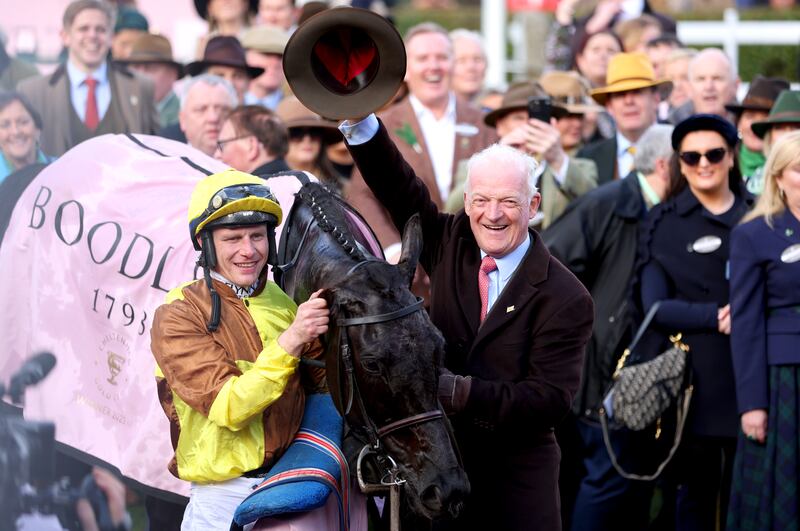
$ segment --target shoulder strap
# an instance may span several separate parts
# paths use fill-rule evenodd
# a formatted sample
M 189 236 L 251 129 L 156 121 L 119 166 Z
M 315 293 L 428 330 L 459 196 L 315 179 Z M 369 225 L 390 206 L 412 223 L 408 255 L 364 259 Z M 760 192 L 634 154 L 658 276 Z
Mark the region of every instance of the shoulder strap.
M 640 325 L 635 335 L 628 348 L 629 351 L 633 352 L 636 346 L 648 328 L 651 322 L 657 313 L 659 308 L 661 304 L 661 301 L 658 301 L 653 304 Z

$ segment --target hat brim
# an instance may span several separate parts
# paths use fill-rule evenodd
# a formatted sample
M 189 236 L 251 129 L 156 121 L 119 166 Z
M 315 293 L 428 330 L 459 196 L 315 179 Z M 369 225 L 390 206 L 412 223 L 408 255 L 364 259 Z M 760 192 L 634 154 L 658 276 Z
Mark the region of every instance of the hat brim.
M 624 80 L 609 86 L 591 90 L 590 94 L 594 101 L 601 105 L 605 105 L 609 95 L 616 93 L 642 89 L 646 88 L 668 86 L 672 87 L 672 81 L 666 80 L 648 81 L 644 79 L 632 79 L 628 80 Z
M 155 64 L 163 64 L 175 67 L 178 73 L 178 79 L 183 78 L 186 74 L 184 65 L 175 61 L 160 59 L 131 59 L 119 59 L 114 61 L 118 63 L 127 66 L 132 65 Z
M 507 115 L 513 112 L 520 110 L 527 110 L 527 105 L 516 105 L 514 106 L 500 107 L 490 112 L 484 116 L 484 123 L 491 127 L 496 127 L 497 121 L 501 119 Z
M 780 124 L 797 124 L 800 128 L 800 112 L 794 112 L 790 113 L 783 113 L 783 116 L 775 116 L 763 121 L 755 122 L 751 123 L 751 128 L 758 137 L 763 139 L 767 132 L 774 126 Z
M 771 110 L 771 106 L 763 106 L 752 104 L 753 105 L 745 104 L 725 104 L 725 109 L 739 116 L 745 111 L 762 111 L 767 113 Z
M 592 112 L 600 112 L 604 111 L 604 108 L 598 105 L 592 103 L 576 104 L 554 103 L 552 107 L 554 116 L 558 117 L 559 114 L 564 115 L 570 114 L 583 115 Z
M 288 129 L 299 128 L 304 127 L 308 128 L 319 129 L 322 135 L 323 141 L 327 144 L 332 144 L 340 142 L 343 138 L 341 133 L 335 123 L 329 123 L 321 122 L 312 118 L 303 118 L 289 121 L 285 124 Z
M 235 63 L 223 61 L 206 61 L 202 60 L 190 63 L 185 66 L 185 72 L 191 76 L 196 76 L 202 74 L 211 66 L 225 66 L 244 70 L 251 79 L 254 79 L 263 74 L 264 69 L 259 67 L 245 66 L 238 63 Z
M 369 10 L 347 7 L 338 7 L 326 10 L 311 17 L 293 33 L 286 46 L 283 56 L 283 66 L 286 79 L 296 97 L 308 108 L 323 117 L 336 120 L 364 116 L 381 108 L 394 97 L 404 79 L 406 66 L 406 54 L 401 36 L 388 20 Z M 319 79 L 312 66 L 314 47 L 321 38 L 336 29 L 347 30 L 358 29 L 365 33 L 372 41 L 377 51 L 377 67 L 369 82 L 360 89 L 345 93 L 334 91 Z

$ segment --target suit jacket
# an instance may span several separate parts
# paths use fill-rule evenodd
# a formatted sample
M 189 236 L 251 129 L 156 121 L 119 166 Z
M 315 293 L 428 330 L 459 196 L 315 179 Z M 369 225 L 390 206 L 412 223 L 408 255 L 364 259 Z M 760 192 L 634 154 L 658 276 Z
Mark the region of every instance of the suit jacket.
M 587 145 L 581 148 L 577 153 L 577 157 L 589 159 L 593 160 L 597 166 L 598 186 L 619 178 L 619 173 L 617 165 L 617 149 L 616 136 L 612 136 L 611 138 L 600 140 Z
M 578 387 L 584 349 L 591 333 L 593 307 L 590 295 L 576 278 L 552 257 L 536 232 L 530 230 L 531 247 L 482 324 L 478 321 L 481 306 L 477 283 L 481 254 L 464 211 L 454 215 L 440 212 L 427 189 L 393 144 L 383 125 L 374 138 L 364 144 L 349 147 L 355 161 L 377 198 L 388 208 L 396 227 L 402 227 L 414 213 L 420 212 L 424 241 L 420 262 L 431 278 L 432 296 L 429 316 L 447 340 L 445 366 L 455 373 L 473 377 L 465 410 L 452 418 L 472 490 L 465 514 L 455 522 L 455 529 L 551 530 L 560 528 L 557 478 L 560 455 L 552 429 L 568 411 Z
M 382 112 L 380 116 L 392 140 L 427 188 L 434 203 L 441 209 L 446 198 L 441 198 L 429 152 L 421 128 L 408 98 Z M 357 169 L 353 174 L 344 195 L 348 202 L 359 211 L 373 229 L 384 248 L 400 241 L 400 235 L 394 226 L 386 210 L 377 200 L 364 181 Z M 452 172 L 455 176 L 460 161 L 467 159 L 474 153 L 486 147 L 497 140 L 494 130 L 484 125 L 482 112 L 467 102 L 457 98 L 456 107 L 456 124 L 468 124 L 477 128 L 477 133 L 469 136 L 456 133 Z M 409 128 L 412 132 L 417 144 L 409 143 L 410 137 L 397 131 Z M 451 188 L 457 183 L 454 177 Z
M 774 217 L 772 228 L 761 217 L 734 228 L 731 234 L 730 269 L 731 300 L 731 342 L 739 413 L 755 409 L 774 408 L 777 404 L 770 404 L 769 379 L 769 365 L 800 365 L 800 273 L 800 222 L 788 209 Z
M 43 118 L 44 125 L 41 137 L 41 146 L 44 153 L 59 156 L 78 143 L 74 136 L 71 125 L 70 114 L 72 106 L 69 94 L 69 82 L 65 64 L 61 64 L 52 74 L 23 80 L 19 85 L 19 90 L 26 95 Z M 154 89 L 151 81 L 114 63 L 109 63 L 108 74 L 111 86 L 112 102 L 118 101 L 124 118 L 123 123 L 111 123 L 114 133 L 135 133 L 154 134 L 159 128 L 158 117 L 154 101 Z

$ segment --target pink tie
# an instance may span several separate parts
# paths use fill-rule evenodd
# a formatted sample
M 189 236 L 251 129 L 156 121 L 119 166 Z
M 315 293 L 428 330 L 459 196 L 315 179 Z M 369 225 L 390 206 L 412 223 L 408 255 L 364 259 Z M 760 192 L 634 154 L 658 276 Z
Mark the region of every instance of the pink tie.
M 99 115 L 96 97 L 96 90 L 97 81 L 90 77 L 85 80 L 88 91 L 86 103 L 85 124 L 90 131 L 95 131 L 99 123 Z
M 478 282 L 479 292 L 481 299 L 481 306 L 480 321 L 482 322 L 486 316 L 488 308 L 488 303 L 489 273 L 497 269 L 497 265 L 493 257 L 486 255 L 482 260 L 478 276 Z

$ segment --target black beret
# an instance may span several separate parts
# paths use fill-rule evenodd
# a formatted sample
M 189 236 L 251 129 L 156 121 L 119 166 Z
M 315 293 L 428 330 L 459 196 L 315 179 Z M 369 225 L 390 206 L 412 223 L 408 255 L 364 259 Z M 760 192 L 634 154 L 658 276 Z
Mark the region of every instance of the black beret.
M 671 138 L 671 143 L 674 150 L 678 151 L 683 138 L 689 133 L 699 131 L 713 131 L 719 133 L 723 138 L 729 147 L 735 147 L 738 141 L 738 132 L 735 126 L 726 119 L 714 114 L 695 114 L 681 121 L 674 129 Z

